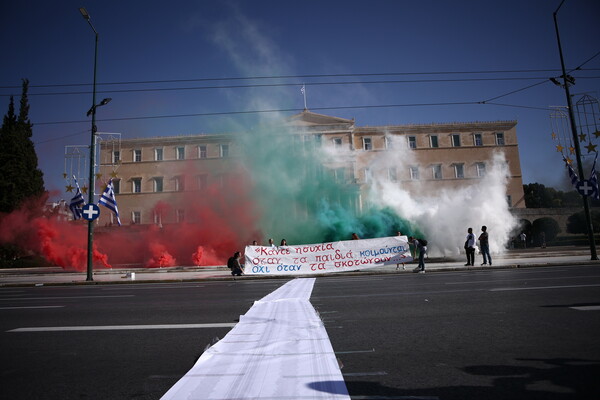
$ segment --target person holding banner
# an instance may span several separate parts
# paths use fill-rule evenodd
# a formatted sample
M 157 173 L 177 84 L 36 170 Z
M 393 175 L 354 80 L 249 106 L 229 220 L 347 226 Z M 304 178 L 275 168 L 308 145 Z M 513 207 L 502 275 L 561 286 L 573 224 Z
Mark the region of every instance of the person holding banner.
M 399 230 L 397 233 L 397 236 L 403 236 L 401 232 Z M 401 263 L 402 265 L 402 269 L 405 270 L 405 263 L 403 262 Z M 400 263 L 397 264 L 396 265 L 396 270 L 398 270 L 400 265 Z
M 425 273 L 425 267 L 424 258 L 427 251 L 427 247 L 425 242 L 419 239 L 417 239 L 412 236 L 408 238 L 410 243 L 412 243 L 415 247 L 415 252 L 419 252 L 419 262 L 417 267 L 412 271 L 420 273 Z

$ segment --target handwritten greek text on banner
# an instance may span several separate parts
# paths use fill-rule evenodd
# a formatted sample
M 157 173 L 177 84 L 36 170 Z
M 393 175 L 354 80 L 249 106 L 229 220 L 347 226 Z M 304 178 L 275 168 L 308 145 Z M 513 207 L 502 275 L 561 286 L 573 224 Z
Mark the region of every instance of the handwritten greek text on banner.
M 259 246 L 245 246 L 245 275 L 293 275 L 316 274 L 360 270 L 392 264 L 411 262 L 412 258 L 406 236 L 399 236 L 370 239 L 354 240 L 305 245 L 273 247 Z

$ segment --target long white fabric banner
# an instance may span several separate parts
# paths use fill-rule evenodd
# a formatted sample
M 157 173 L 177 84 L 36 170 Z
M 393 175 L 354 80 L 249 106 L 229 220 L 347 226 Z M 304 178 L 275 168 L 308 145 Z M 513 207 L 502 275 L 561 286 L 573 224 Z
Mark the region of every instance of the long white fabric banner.
M 409 262 L 413 260 L 406 236 L 343 241 L 304 245 L 272 247 L 262 246 L 245 246 L 245 261 L 244 274 L 249 275 L 294 275 L 317 274 L 361 270 L 385 265 Z
M 210 399 L 215 400 L 280 400 L 285 399 L 346 400 L 350 399 L 336 356 L 322 321 L 309 300 L 316 278 L 300 278 L 291 281 L 255 303 L 246 314 L 241 316 L 238 324 L 221 340 L 204 352 L 197 362 L 161 399 L 168 400 Z

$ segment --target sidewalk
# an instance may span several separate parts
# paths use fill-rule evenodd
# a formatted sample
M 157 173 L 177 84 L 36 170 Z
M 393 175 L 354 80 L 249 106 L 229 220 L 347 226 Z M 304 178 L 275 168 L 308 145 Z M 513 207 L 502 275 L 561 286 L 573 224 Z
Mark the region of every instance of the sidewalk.
M 72 285 L 83 284 L 122 283 L 173 282 L 216 280 L 232 279 L 229 269 L 224 266 L 215 266 L 211 267 L 191 267 L 108 269 L 99 268 L 94 270 L 93 282 L 86 282 L 87 272 L 80 272 L 64 271 L 61 267 L 5 269 L 0 269 L 0 287 L 15 286 Z M 454 259 L 436 258 L 426 259 L 426 272 L 464 270 L 501 269 L 512 268 L 535 267 L 557 265 L 600 265 L 600 261 L 592 261 L 589 248 L 577 247 L 563 247 L 559 248 L 507 250 L 503 255 L 495 255 L 493 267 L 479 265 L 482 259 L 480 255 L 476 256 L 476 267 L 464 267 L 465 259 Z M 358 271 L 341 272 L 336 274 L 353 275 L 399 273 L 410 273 L 416 266 L 416 261 L 406 264 L 406 270 L 396 270 L 396 265 L 391 265 Z M 292 278 L 288 276 L 245 276 L 235 278 L 243 280 L 251 279 Z

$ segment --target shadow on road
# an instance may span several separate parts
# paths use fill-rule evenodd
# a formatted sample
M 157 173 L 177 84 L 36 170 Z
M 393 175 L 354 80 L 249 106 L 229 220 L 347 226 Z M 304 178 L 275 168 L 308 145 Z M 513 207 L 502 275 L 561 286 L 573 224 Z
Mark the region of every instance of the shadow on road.
M 352 398 L 358 398 L 363 399 L 383 397 L 390 399 L 401 398 L 456 400 L 473 399 L 519 399 L 538 400 L 589 399 L 600 399 L 600 386 L 598 382 L 600 375 L 600 361 L 596 360 L 568 359 L 515 359 L 521 362 L 536 362 L 541 363 L 540 367 L 499 365 L 483 365 L 469 366 L 462 369 L 466 373 L 477 376 L 484 376 L 491 377 L 493 381 L 492 386 L 457 386 L 422 388 L 400 388 L 385 386 L 378 382 L 358 381 L 347 381 L 346 386 Z M 311 388 L 320 391 L 337 394 L 341 393 L 339 387 L 340 382 L 328 381 L 321 381 L 310 384 Z

